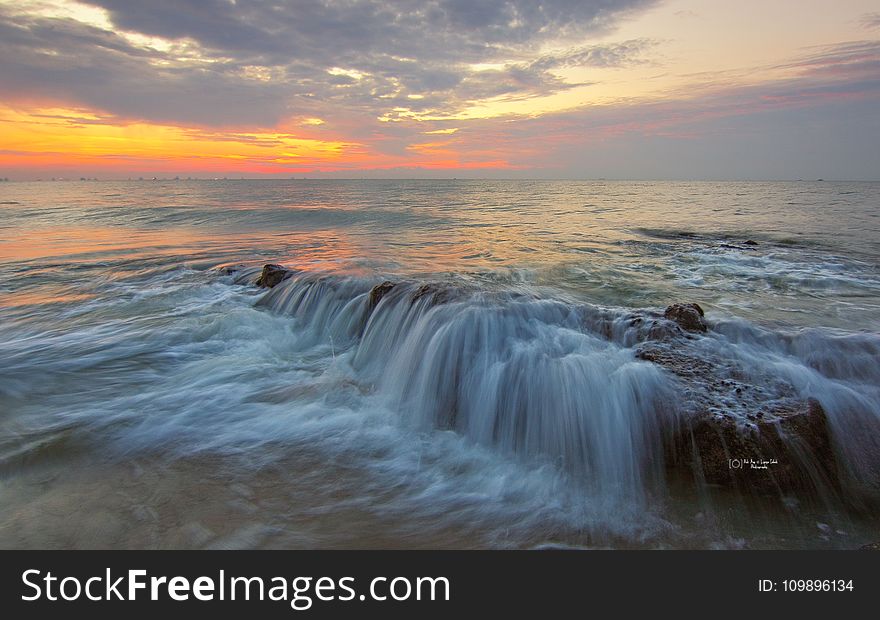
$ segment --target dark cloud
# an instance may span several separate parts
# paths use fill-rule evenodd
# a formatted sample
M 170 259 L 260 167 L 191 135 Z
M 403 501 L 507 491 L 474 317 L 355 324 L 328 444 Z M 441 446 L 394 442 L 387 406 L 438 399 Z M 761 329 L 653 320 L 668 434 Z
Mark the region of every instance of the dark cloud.
M 603 46 L 584 46 L 589 36 L 607 32 L 621 16 L 651 4 L 655 0 L 486 0 L 478 2 L 451 0 L 385 2 L 358 0 L 332 2 L 283 2 L 276 0 L 90 0 L 89 4 L 106 9 L 116 33 L 68 19 L 25 14 L 8 6 L 0 6 L 0 88 L 7 98 L 50 98 L 95 107 L 121 116 L 184 123 L 269 126 L 288 116 L 325 116 L 332 112 L 361 115 L 370 120 L 405 108 L 412 113 L 451 113 L 481 98 L 500 95 L 523 97 L 543 95 L 570 87 L 551 73 L 553 69 L 580 64 L 607 66 L 626 63 L 645 50 L 636 42 Z M 533 63 L 541 44 L 570 41 L 573 52 L 558 58 L 544 57 Z M 174 42 L 171 50 L 149 48 L 125 33 L 135 33 Z M 502 65 L 501 69 L 474 71 L 475 64 Z
M 279 84 L 265 84 L 257 89 L 241 88 L 243 82 L 236 74 L 234 63 L 221 62 L 219 67 L 206 68 L 167 61 L 166 55 L 133 46 L 118 35 L 71 20 L 53 19 L 25 19 L 17 18 L 0 20 L 0 52 L 5 60 L 0 65 L 0 87 L 6 100 L 13 98 L 58 101 L 85 105 L 117 114 L 123 117 L 201 123 L 246 122 L 249 116 L 257 122 L 270 122 L 279 118 L 284 110 L 286 89 Z
M 352 0 L 344 2 L 286 2 L 275 0 L 159 0 L 89 0 L 90 4 L 108 9 L 114 24 L 121 28 L 168 38 L 190 38 L 209 48 L 259 54 L 306 55 L 310 58 L 346 57 L 351 58 L 386 54 L 417 58 L 479 61 L 502 49 L 512 46 L 531 46 L 550 39 L 581 36 L 606 30 L 621 13 L 652 4 L 651 0 L 488 0 L 408 0 L 393 2 L 370 0 Z

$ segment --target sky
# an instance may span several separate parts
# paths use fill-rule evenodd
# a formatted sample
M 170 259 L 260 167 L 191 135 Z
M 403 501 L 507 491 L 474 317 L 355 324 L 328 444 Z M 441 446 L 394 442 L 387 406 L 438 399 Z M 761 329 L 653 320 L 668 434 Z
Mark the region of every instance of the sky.
M 421 177 L 691 179 L 815 179 L 880 180 L 880 4 L 875 0 L 438 0 L 386 2 L 375 0 L 81 0 L 0 0 L 0 176 L 14 179 L 168 177 Z

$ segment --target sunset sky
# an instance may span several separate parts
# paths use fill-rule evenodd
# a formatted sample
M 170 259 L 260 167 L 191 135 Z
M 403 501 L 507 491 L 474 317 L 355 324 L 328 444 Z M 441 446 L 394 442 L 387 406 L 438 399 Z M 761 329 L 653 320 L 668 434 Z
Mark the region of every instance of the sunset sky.
M 476 0 L 282 2 L 278 0 L 0 0 L 0 178 L 25 179 L 57 177 L 228 176 L 655 178 L 692 179 L 880 178 L 880 6 L 876 0 L 741 0 L 734 2 L 699 0 Z

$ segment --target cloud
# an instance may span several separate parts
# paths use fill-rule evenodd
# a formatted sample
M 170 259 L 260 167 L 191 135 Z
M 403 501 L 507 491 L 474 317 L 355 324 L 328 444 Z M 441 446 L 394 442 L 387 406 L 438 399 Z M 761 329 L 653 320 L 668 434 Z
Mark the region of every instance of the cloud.
M 448 115 L 484 98 L 542 96 L 572 87 L 552 71 L 577 64 L 608 66 L 628 62 L 645 48 L 638 41 L 606 46 L 583 45 L 589 37 L 607 33 L 621 17 L 651 4 L 654 0 L 514 0 L 398 2 L 363 0 L 316 2 L 283 2 L 279 0 L 89 0 L 107 25 L 77 21 L 75 12 L 27 11 L 27 5 L 0 4 L 0 86 L 4 99 L 45 98 L 94 107 L 120 116 L 162 122 L 195 123 L 218 126 L 272 126 L 291 116 L 313 117 L 327 115 L 327 110 L 368 122 L 402 113 Z M 539 55 L 548 42 L 571 45 L 572 51 L 559 57 Z M 487 64 L 500 65 L 490 72 L 475 66 Z
M 621 13 L 652 4 L 645 0 L 549 0 L 539 3 L 529 0 L 431 0 L 416 2 L 383 2 L 375 0 L 353 0 L 346 2 L 285 2 L 274 0 L 154 0 L 148 3 L 135 0 L 90 0 L 91 4 L 107 9 L 113 23 L 121 28 L 172 39 L 190 38 L 211 49 L 271 55 L 306 57 L 310 59 L 341 57 L 351 60 L 379 55 L 390 55 L 440 61 L 477 61 L 511 46 L 528 47 L 550 39 L 576 37 L 606 31 Z
M 836 76 L 843 79 L 850 79 L 854 76 L 880 77 L 880 41 L 873 41 L 861 41 L 847 42 L 832 46 L 825 46 L 814 50 L 803 57 L 783 66 L 801 69 L 814 76 L 822 74 L 829 76 Z
M 653 4 L 650 0 L 517 0 L 390 2 L 371 0 L 281 2 L 277 0 L 92 0 L 85 19 L 81 4 L 55 0 L 0 2 L 0 103 L 87 110 L 98 114 L 68 119 L 78 127 L 93 124 L 122 125 L 136 120 L 186 127 L 181 138 L 230 143 L 223 153 L 246 148 L 271 150 L 301 138 L 338 144 L 356 157 L 334 159 L 332 166 L 316 155 L 314 165 L 343 174 L 355 169 L 398 170 L 490 167 L 569 176 L 615 175 L 602 159 L 612 162 L 613 145 L 629 144 L 631 176 L 652 168 L 646 153 L 638 152 L 637 138 L 670 147 L 670 153 L 693 154 L 687 145 L 712 142 L 725 131 L 744 137 L 755 127 L 782 140 L 782 130 L 800 135 L 794 119 L 822 120 L 806 110 L 828 109 L 827 126 L 863 120 L 865 128 L 876 127 L 876 103 L 880 95 L 880 41 L 855 41 L 810 50 L 786 63 L 682 77 L 688 86 L 646 99 L 619 98 L 611 105 L 589 105 L 574 91 L 575 109 L 530 115 L 471 118 L 462 113 L 483 102 L 536 99 L 586 86 L 572 77 L 578 68 L 612 69 L 654 65 L 662 43 L 651 38 L 605 42 L 622 19 Z M 259 173 L 284 173 L 294 159 L 258 152 Z M 880 167 L 876 152 L 866 148 L 858 161 Z M 770 158 L 774 144 L 766 142 L 766 155 L 746 157 L 756 165 Z M 876 13 L 861 19 L 866 28 L 877 26 Z M 776 124 L 750 125 L 750 119 L 772 118 Z M 870 130 L 852 136 L 853 145 L 869 134 Z M 220 160 L 212 170 L 227 172 Z M 844 106 L 852 117 L 840 118 Z M 694 165 L 709 165 L 698 157 Z
M 450 138 L 459 142 L 454 147 L 465 152 L 473 145 L 494 144 L 505 154 L 510 166 L 542 170 L 541 175 L 581 178 L 592 176 L 662 178 L 795 178 L 814 168 L 816 176 L 835 178 L 875 178 L 880 167 L 880 149 L 875 138 L 880 127 L 880 41 L 859 41 L 818 48 L 782 66 L 791 70 L 785 76 L 757 84 L 707 80 L 702 86 L 693 84 L 660 100 L 634 100 L 611 106 L 589 106 L 506 123 L 499 119 L 487 119 L 466 125 Z
M 876 12 L 871 13 L 867 13 L 863 14 L 860 20 L 861 23 L 865 28 L 870 29 L 880 28 L 880 13 Z
M 224 67 L 204 68 L 196 59 L 170 60 L 168 53 L 134 47 L 119 35 L 71 20 L 16 16 L 0 20 L 0 52 L 5 60 L 0 65 L 0 88 L 6 101 L 18 99 L 65 102 L 88 106 L 130 118 L 163 119 L 194 123 L 275 122 L 285 111 L 285 90 L 281 85 L 268 83 L 252 89 L 242 88 L 247 81 L 226 62 L 219 62 Z
M 587 66 L 607 68 L 612 67 L 623 67 L 650 62 L 646 58 L 647 52 L 657 45 L 656 41 L 645 39 L 637 39 L 613 44 L 585 46 L 568 50 L 562 53 L 546 55 L 528 64 L 529 69 L 546 71 L 552 69 Z

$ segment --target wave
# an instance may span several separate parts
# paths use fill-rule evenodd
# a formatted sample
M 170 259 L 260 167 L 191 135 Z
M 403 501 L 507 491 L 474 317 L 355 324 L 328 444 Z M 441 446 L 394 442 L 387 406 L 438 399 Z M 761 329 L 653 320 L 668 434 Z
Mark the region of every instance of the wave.
M 671 469 L 680 461 L 702 481 L 730 481 L 729 472 L 711 472 L 707 461 L 718 443 L 727 443 L 721 456 L 736 457 L 735 447 L 751 455 L 775 456 L 789 461 L 772 481 L 771 489 L 784 494 L 810 491 L 835 501 L 877 497 L 880 479 L 880 336 L 811 329 L 793 331 L 769 330 L 737 319 L 708 320 L 706 333 L 689 333 L 658 310 L 628 310 L 542 297 L 524 288 L 461 286 L 440 282 L 392 281 L 283 270 L 277 284 L 260 298 L 258 306 L 292 318 L 299 350 L 328 345 L 331 355 L 348 354 L 353 380 L 410 428 L 451 430 L 468 440 L 516 458 L 549 463 L 568 473 L 592 494 L 641 507 L 663 491 Z M 262 278 L 260 268 L 235 268 L 233 281 L 254 285 Z

